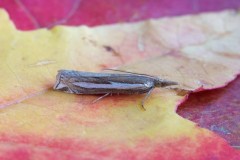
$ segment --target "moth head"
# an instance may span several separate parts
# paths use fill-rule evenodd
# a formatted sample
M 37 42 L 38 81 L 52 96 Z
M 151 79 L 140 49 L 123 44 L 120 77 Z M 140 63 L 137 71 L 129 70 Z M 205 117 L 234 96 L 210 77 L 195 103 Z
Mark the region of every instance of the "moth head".
M 177 82 L 168 80 L 157 78 L 155 81 L 155 86 L 158 87 L 165 87 L 174 85 L 178 85 L 178 83 Z

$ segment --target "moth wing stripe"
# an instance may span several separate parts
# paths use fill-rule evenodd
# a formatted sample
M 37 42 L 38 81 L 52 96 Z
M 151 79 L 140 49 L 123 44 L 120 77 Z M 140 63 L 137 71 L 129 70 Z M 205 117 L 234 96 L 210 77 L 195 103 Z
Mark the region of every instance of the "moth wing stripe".
M 99 89 L 97 88 L 101 89 L 99 88 L 104 89 L 129 89 L 140 88 L 144 88 L 149 87 L 144 84 L 132 84 L 120 83 L 104 84 L 100 84 L 85 82 L 74 82 L 73 84 L 76 86 L 89 89 L 94 89 L 92 88 Z

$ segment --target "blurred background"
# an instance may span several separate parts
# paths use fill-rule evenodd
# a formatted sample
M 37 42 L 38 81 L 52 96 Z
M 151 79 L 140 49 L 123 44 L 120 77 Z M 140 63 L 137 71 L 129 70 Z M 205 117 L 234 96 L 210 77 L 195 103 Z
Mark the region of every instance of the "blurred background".
M 103 24 L 107 24 L 121 22 L 130 22 L 142 20 L 150 18 L 156 18 L 168 16 L 172 16 L 197 13 L 209 11 L 218 11 L 226 9 L 238 9 L 240 6 L 240 0 L 0 0 L 0 7 L 6 9 L 9 13 L 11 18 L 15 23 L 18 29 L 27 30 L 42 27 L 51 27 L 57 24 L 74 25 L 82 25 L 82 24 L 91 26 Z

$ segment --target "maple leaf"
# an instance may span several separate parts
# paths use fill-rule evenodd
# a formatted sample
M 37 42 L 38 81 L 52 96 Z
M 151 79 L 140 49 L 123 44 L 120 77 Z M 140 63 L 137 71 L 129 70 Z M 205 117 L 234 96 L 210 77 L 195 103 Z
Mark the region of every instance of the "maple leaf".
M 128 70 L 155 75 L 179 81 L 182 87 L 187 86 L 195 90 L 200 88 L 207 89 L 216 88 L 224 85 L 235 78 L 239 71 L 239 59 L 238 46 L 229 49 L 232 43 L 237 43 L 239 39 L 239 34 L 237 30 L 239 25 L 239 13 L 228 11 L 220 13 L 146 21 L 130 24 L 120 24 L 90 28 L 86 27 L 56 27 L 51 30 L 42 29 L 34 31 L 24 32 L 16 30 L 5 12 L 1 10 L 0 17 L 0 32 L 5 36 L 0 36 L 2 61 L 1 66 L 1 75 L 5 75 L 0 79 L 1 89 L 1 121 L 0 126 L 1 142 L 0 147 L 2 158 L 18 155 L 37 159 L 43 156 L 50 159 L 54 156 L 63 159 L 80 158 L 139 159 L 165 159 L 169 158 L 190 159 L 209 159 L 214 158 L 223 159 L 228 158 L 237 159 L 239 152 L 230 147 L 224 140 L 207 130 L 198 127 L 193 123 L 182 118 L 175 113 L 176 108 L 186 97 L 178 94 L 173 90 L 163 89 L 155 90 L 146 104 L 148 110 L 144 112 L 137 107 L 142 97 L 137 95 L 129 96 L 117 96 L 109 97 L 96 104 L 89 104 L 97 96 L 73 95 L 56 92 L 51 89 L 58 69 L 70 69 L 92 71 L 96 71 L 125 64 L 130 64 L 121 68 Z M 229 22 L 226 28 L 223 22 L 227 20 Z M 213 19 L 218 19 L 217 24 Z M 224 47 L 218 48 L 219 44 Z M 150 57 L 154 59 L 145 60 Z

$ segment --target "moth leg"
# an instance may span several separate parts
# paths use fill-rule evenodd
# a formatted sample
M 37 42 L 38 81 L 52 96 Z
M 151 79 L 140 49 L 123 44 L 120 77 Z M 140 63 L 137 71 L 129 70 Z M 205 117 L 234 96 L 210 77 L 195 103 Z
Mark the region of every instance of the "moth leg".
M 145 106 L 144 108 L 144 103 L 148 97 L 149 97 L 154 88 L 151 88 L 147 93 L 143 99 L 142 100 L 141 105 L 142 109 L 146 111 Z
M 111 93 L 107 93 L 102 96 L 98 98 L 91 102 L 93 103 L 91 104 L 95 103 L 100 100 L 109 95 Z

